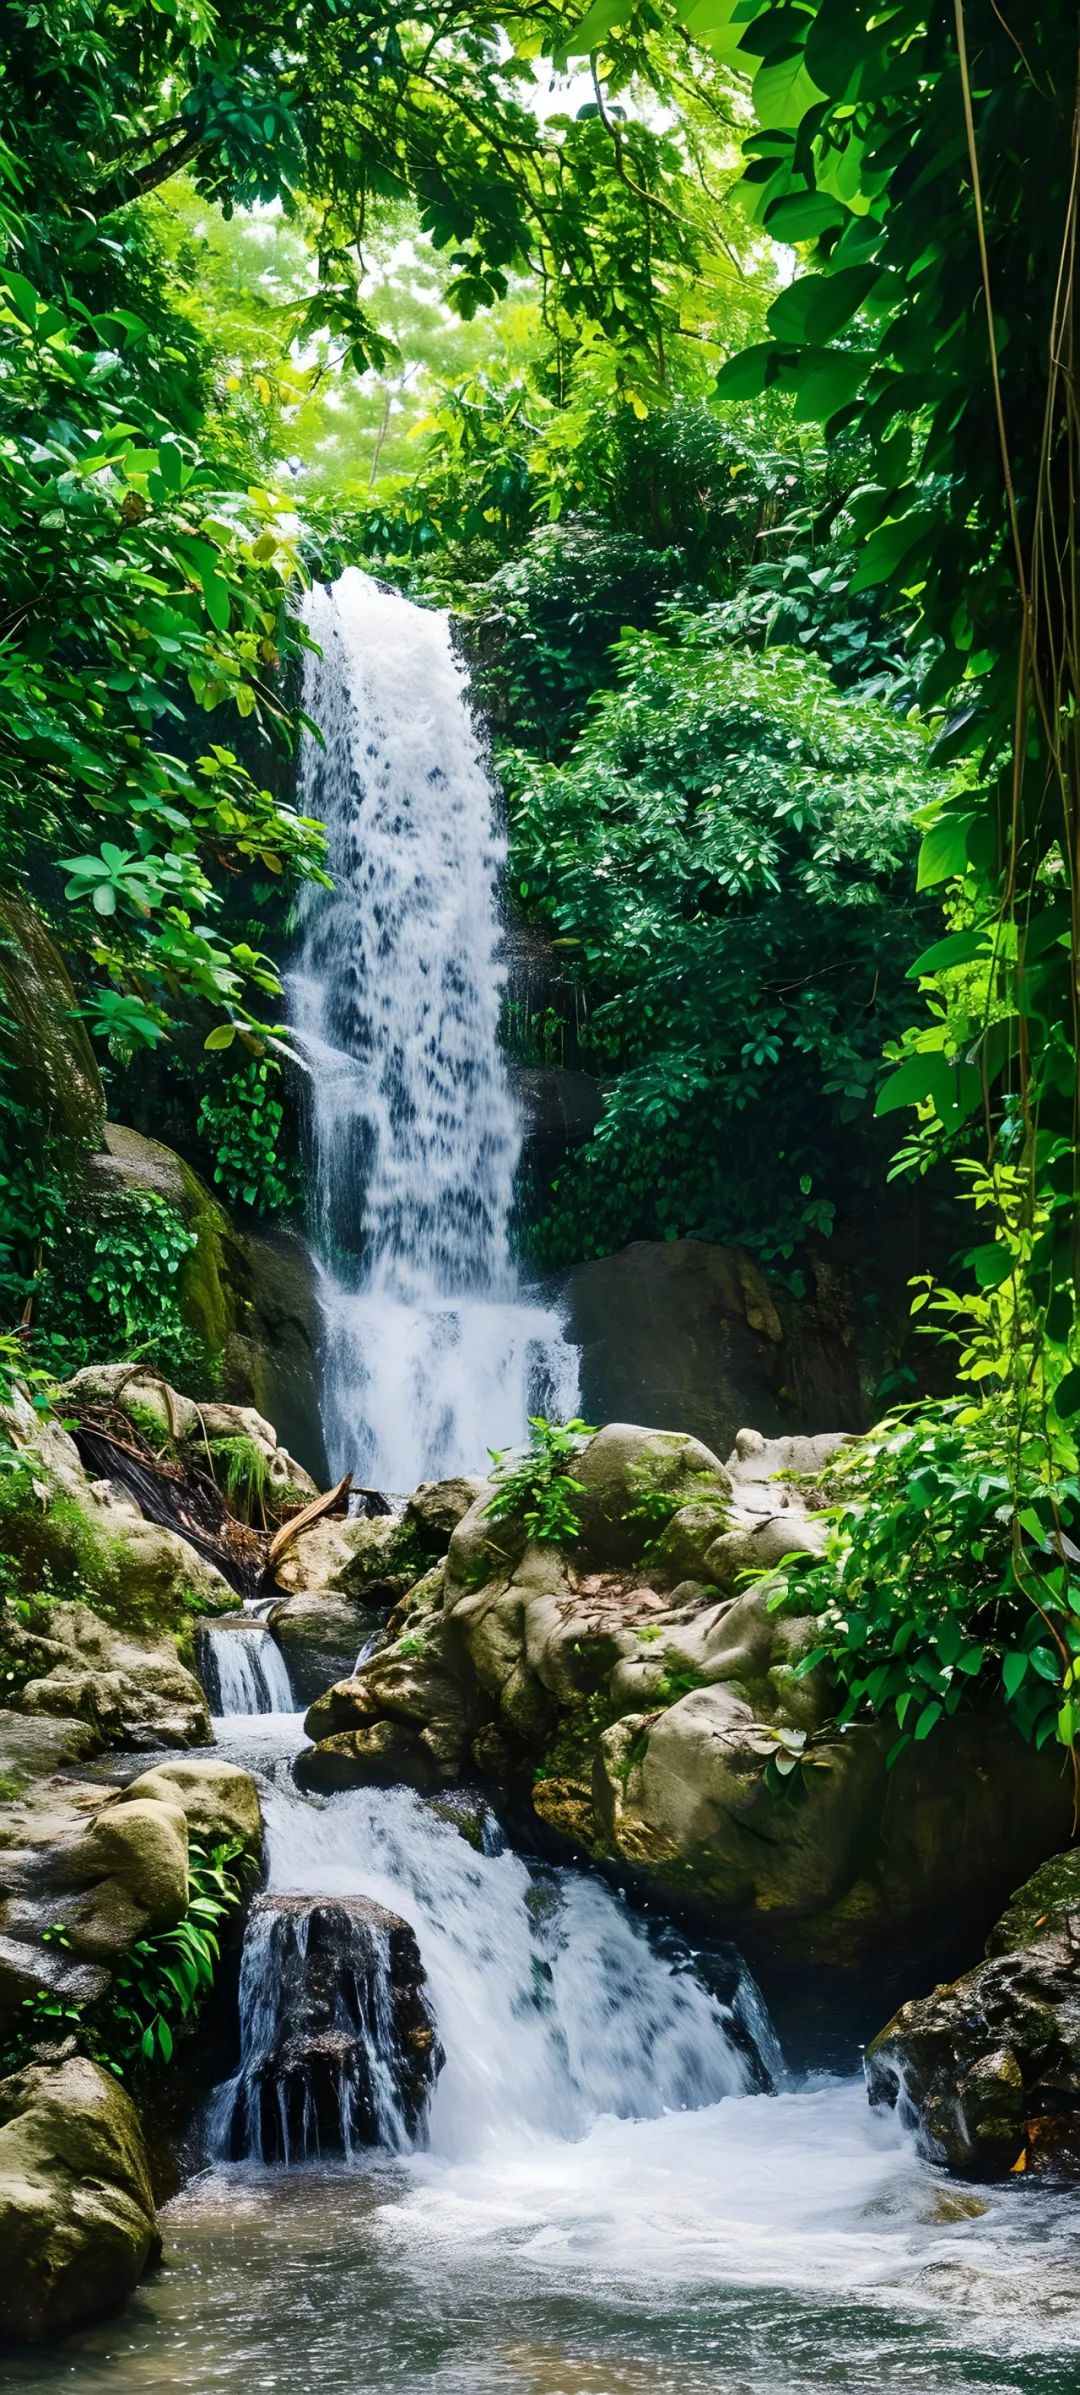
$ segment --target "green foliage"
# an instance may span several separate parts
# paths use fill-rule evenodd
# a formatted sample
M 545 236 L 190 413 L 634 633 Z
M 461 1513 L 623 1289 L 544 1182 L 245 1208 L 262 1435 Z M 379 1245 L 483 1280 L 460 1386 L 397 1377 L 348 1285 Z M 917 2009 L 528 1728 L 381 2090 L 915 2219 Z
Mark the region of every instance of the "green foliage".
M 781 650 L 760 658 L 728 642 L 713 611 L 670 614 L 662 633 L 626 633 L 616 647 L 619 687 L 596 697 L 587 728 L 562 769 L 507 754 L 513 884 L 528 913 L 556 938 L 577 992 L 579 1059 L 610 1083 L 598 1132 L 561 1177 L 534 1246 L 545 1265 L 609 1251 L 633 1238 L 693 1236 L 739 1242 L 787 1264 L 809 1232 L 828 1236 L 838 1207 L 879 1179 L 885 1157 L 864 1125 L 884 1038 L 901 1027 L 908 1000 L 904 975 L 922 908 L 910 890 L 918 814 L 940 788 L 921 733 L 875 703 L 840 693 L 818 661 Z
M 294 1211 L 299 1199 L 299 1169 L 296 1160 L 285 1152 L 282 1135 L 285 1116 L 281 1095 L 281 1068 L 275 1059 L 266 1057 L 250 1058 L 214 1076 L 211 1087 L 204 1087 L 199 1103 L 198 1130 L 214 1157 L 213 1176 L 231 1205 L 243 1205 L 259 1216 L 268 1217 Z
M 243 1849 L 237 1840 L 222 1842 L 208 1851 L 193 1838 L 189 1843 L 189 1902 L 184 1918 L 173 1928 L 135 1941 L 124 1953 L 106 1995 L 90 2003 L 72 2003 L 44 1989 L 22 2003 L 16 2028 L 0 2054 L 0 2071 L 13 2072 L 51 2041 L 74 2038 L 80 2050 L 121 2077 L 143 2081 L 172 2061 L 178 2034 L 195 2023 L 209 1992 L 220 1956 L 218 1927 L 242 1902 L 245 1875 L 235 1867 Z M 64 1947 L 68 1942 L 62 1929 L 52 1933 L 50 1942 Z
M 215 1363 L 185 1319 L 178 1292 L 178 1275 L 197 1246 L 197 1233 L 169 1201 L 153 1191 L 136 1191 L 84 1211 L 82 1222 L 67 1217 L 48 1251 L 36 1287 L 35 1355 L 42 1366 L 65 1378 L 89 1362 L 115 1357 L 145 1360 L 179 1383 L 213 1384 Z
M 249 1438 L 237 1436 L 210 1440 L 208 1450 L 215 1479 L 222 1488 L 232 1510 L 247 1522 L 265 1529 L 267 1525 L 267 1496 L 270 1484 L 269 1468 L 264 1451 Z
M 1028 11 L 1019 34 L 1005 11 L 903 0 L 884 14 L 866 0 L 778 10 L 767 0 L 712 0 L 692 21 L 715 56 L 750 75 L 758 123 L 745 144 L 744 193 L 752 216 L 770 232 L 805 243 L 804 270 L 771 304 L 768 338 L 728 361 L 717 388 L 732 401 L 790 392 L 798 415 L 865 443 L 869 469 L 848 510 L 852 592 L 899 591 L 916 615 L 922 704 L 942 711 L 941 751 L 972 756 L 985 782 L 959 790 L 925 823 L 919 886 L 949 889 L 984 953 L 986 1007 L 965 1027 L 962 1011 L 939 1006 L 935 1035 L 914 1037 L 889 1085 L 889 1104 L 918 1106 L 922 1128 L 979 1119 L 1009 1166 L 1020 1156 L 1045 1233 L 1028 1262 L 1035 1346 L 1066 1380 L 1076 1301 L 1076 1222 L 1080 1199 L 1074 999 L 1080 938 L 1064 892 L 1077 854 L 1080 811 L 1080 607 L 1075 508 L 1080 436 L 1075 406 L 1076 41 L 1067 11 Z
M 510 1517 L 523 1520 L 530 1537 L 541 1543 L 574 1543 L 580 1534 L 580 1513 L 575 1500 L 584 1493 L 583 1485 L 572 1476 L 569 1468 L 574 1456 L 593 1434 L 593 1428 L 576 1419 L 564 1425 L 551 1424 L 541 1416 L 530 1418 L 530 1445 L 524 1457 L 510 1450 L 490 1452 L 497 1487 L 485 1510 L 489 1519 L 498 1520 Z
M 812 1565 L 787 1567 L 789 1594 L 771 1601 L 809 1606 L 820 1616 L 821 1641 L 797 1668 L 803 1673 L 828 1663 L 842 1692 L 841 1724 L 869 1713 L 893 1717 L 898 1733 L 889 1761 L 959 1710 L 997 1699 L 1023 1736 L 1039 1747 L 1055 1736 L 1071 1752 L 1080 1722 L 1080 1581 L 1073 1564 L 1080 1515 L 1080 1482 L 1075 1469 L 1058 1469 L 1037 1436 L 1018 1441 L 1016 1423 L 1000 1400 L 979 1407 L 957 1400 L 922 1408 L 913 1420 L 888 1420 L 845 1467 L 851 1498 L 835 1511 L 825 1557 Z
M 0 272 L 0 362 L 5 388 L 6 438 L 0 448 L 0 562 L 14 620 L 36 630 L 8 648 L 0 695 L 0 743 L 19 801 L 3 819 L 0 858 L 9 876 L 27 875 L 45 850 L 63 874 L 67 936 L 97 977 L 83 1008 L 95 1032 L 122 1051 L 161 1042 L 177 997 L 254 1019 L 246 990 L 276 995 L 278 976 L 249 942 L 224 940 L 213 925 L 223 897 L 209 868 L 311 874 L 322 852 L 321 832 L 255 782 L 232 749 L 218 742 L 186 759 L 185 711 L 230 705 L 256 729 L 289 734 L 291 721 L 266 672 L 295 645 L 284 602 L 296 562 L 273 495 L 243 492 L 155 411 L 145 327 L 56 306 L 10 266 Z

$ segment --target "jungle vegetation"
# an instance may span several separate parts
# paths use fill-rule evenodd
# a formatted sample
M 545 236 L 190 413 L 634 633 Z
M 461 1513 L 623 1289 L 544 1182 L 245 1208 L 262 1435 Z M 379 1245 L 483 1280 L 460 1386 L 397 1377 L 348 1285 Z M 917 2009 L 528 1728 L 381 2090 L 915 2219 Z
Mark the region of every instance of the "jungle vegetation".
M 299 888 L 322 871 L 320 830 L 292 805 L 303 581 L 352 560 L 454 610 L 493 729 L 510 822 L 512 895 L 550 965 L 545 1001 L 508 1028 L 524 1060 L 579 1065 L 603 1083 L 599 1129 L 523 1226 L 533 1257 L 553 1266 L 638 1236 L 738 1239 L 799 1288 L 810 1255 L 913 1187 L 929 1193 L 941 1238 L 915 1303 L 945 1341 L 956 1384 L 871 1441 L 815 1590 L 833 1656 L 848 1656 L 854 1706 L 893 1706 L 902 1736 L 921 1736 L 987 1677 L 1036 1735 L 1075 1748 L 1078 1101 L 1076 366 L 1077 54 L 1069 13 L 977 0 L 616 0 L 356 6 L 353 0 L 9 0 L 0 68 L 0 540 L 3 563 L 0 873 L 60 943 L 117 1112 L 155 1120 L 241 1211 L 277 1213 L 298 1203 L 275 1008 Z M 0 1065 L 0 1284 L 14 1369 L 61 1362 L 45 1301 L 78 1150 L 7 1063 Z M 94 1268 L 104 1292 L 126 1271 L 105 1235 Z M 117 1339 L 154 1334 L 120 1307 Z

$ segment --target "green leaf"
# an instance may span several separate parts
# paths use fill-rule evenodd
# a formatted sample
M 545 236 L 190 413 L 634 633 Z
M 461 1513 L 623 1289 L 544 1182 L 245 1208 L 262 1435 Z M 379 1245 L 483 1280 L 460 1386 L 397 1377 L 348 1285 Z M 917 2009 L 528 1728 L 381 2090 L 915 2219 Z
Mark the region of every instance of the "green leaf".
M 567 58 L 585 55 L 598 48 L 606 37 L 618 26 L 625 23 L 633 7 L 633 0 L 596 0 L 580 21 L 561 41 L 561 54 Z
M 750 346 L 725 362 L 718 372 L 714 387 L 716 396 L 727 400 L 741 400 L 759 397 L 775 379 L 779 355 L 775 343 L 761 342 Z
M 964 812 L 948 809 L 940 814 L 925 833 L 920 847 L 916 886 L 919 891 L 964 874 L 968 860 L 968 834 L 974 818 L 969 810 Z
M 1012 1650 L 1002 1656 L 1002 1679 L 1006 1696 L 1010 1701 L 1014 1699 L 1027 1675 L 1029 1664 L 1029 1657 L 1026 1651 Z
M 786 194 L 771 203 L 765 213 L 764 224 L 772 239 L 787 243 L 816 239 L 824 232 L 841 227 L 847 219 L 847 212 L 837 200 L 818 190 Z
M 939 1701 L 933 1700 L 925 1706 L 920 1714 L 914 1733 L 915 1742 L 924 1741 L 942 1715 L 943 1707 Z
M 778 342 L 796 344 L 827 344 L 857 312 L 880 277 L 880 271 L 875 265 L 855 265 L 830 273 L 811 274 L 800 278 L 783 290 L 769 309 L 767 323 Z
M 758 123 L 764 128 L 784 128 L 797 126 L 809 109 L 825 97 L 806 69 L 801 51 L 794 49 L 786 58 L 765 62 L 753 80 L 752 101 Z
M 201 580 L 206 609 L 212 623 L 219 632 L 227 631 L 230 619 L 230 603 L 227 585 L 218 573 L 209 567 L 204 567 L 201 576 Z
M 221 1052 L 231 1047 L 234 1042 L 236 1034 L 236 1026 L 230 1023 L 216 1026 L 204 1040 L 204 1049 L 213 1052 Z
M 948 934 L 925 950 L 907 970 L 906 977 L 910 980 L 975 961 L 992 953 L 993 923 L 988 923 L 981 926 Z
M 1080 1412 L 1080 1366 L 1072 1366 L 1062 1377 L 1052 1393 L 1052 1404 L 1059 1421 L 1069 1422 Z

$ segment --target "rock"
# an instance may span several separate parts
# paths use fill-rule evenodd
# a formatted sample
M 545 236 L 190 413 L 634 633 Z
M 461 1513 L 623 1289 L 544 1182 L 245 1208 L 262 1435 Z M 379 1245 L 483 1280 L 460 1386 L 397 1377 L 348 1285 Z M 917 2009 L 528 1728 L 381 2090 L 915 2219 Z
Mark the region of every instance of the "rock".
M 409 1498 L 405 1511 L 405 1523 L 414 1531 L 421 1546 L 435 1555 L 444 1555 L 448 1548 L 452 1534 L 478 1500 L 490 1494 L 490 1484 L 478 1477 L 459 1476 L 442 1482 L 422 1484 Z
M 331 1684 L 347 1677 L 354 1669 L 358 1655 L 380 1623 L 380 1612 L 352 1599 L 326 1590 L 295 1595 L 271 1607 L 266 1624 L 283 1651 L 296 1704 L 301 1708 L 311 1704 Z
M 73 1441 L 52 1417 L 38 1414 L 17 1392 L 4 1411 L 4 1424 L 22 1459 L 21 1468 L 0 1477 L 0 1550 L 15 1559 L 23 1591 L 31 1598 L 44 1589 L 74 1589 L 103 1610 L 115 1637 L 130 1632 L 137 1639 L 169 1632 L 189 1633 L 193 1611 L 223 1611 L 235 1604 L 235 1595 L 219 1571 L 175 1532 L 150 1522 L 109 1482 L 90 1482 Z M 74 1649 L 89 1649 L 59 1609 L 39 1604 L 33 1627 Z M 98 1660 L 108 1669 L 104 1650 Z M 189 1742 L 181 1730 L 177 1743 Z
M 437 1788 L 445 1776 L 416 1728 L 395 1719 L 376 1719 L 367 1727 L 321 1737 L 319 1743 L 301 1751 L 294 1767 L 297 1784 L 312 1791 L 330 1793 L 358 1785 L 392 1786 L 405 1785 L 422 1789 Z
M 149 1193 L 165 1199 L 196 1234 L 197 1245 L 180 1263 L 176 1281 L 177 1305 L 188 1328 L 201 1343 L 209 1360 L 221 1360 L 238 1315 L 232 1284 L 234 1262 L 230 1251 L 234 1235 L 227 1213 L 187 1162 L 167 1146 L 121 1124 L 105 1123 L 103 1150 L 91 1160 L 90 1202 L 123 1212 L 125 1200 Z
M 124 1805 L 151 1800 L 183 1811 L 189 1833 L 207 1847 L 237 1839 L 251 1862 L 261 1861 L 263 1839 L 261 1814 L 257 1786 L 250 1774 L 216 1756 L 200 1756 L 161 1763 L 128 1783 L 119 1800 Z
M 315 1268 L 305 1241 L 281 1226 L 259 1235 L 234 1229 L 227 1257 L 236 1318 L 225 1348 L 222 1386 L 227 1397 L 253 1406 L 275 1425 L 280 1446 L 293 1452 L 318 1487 L 326 1487 L 329 1477 L 320 1418 L 321 1393 L 320 1352 L 322 1325 Z
M 779 1296 L 747 1252 L 693 1240 L 634 1243 L 618 1254 L 578 1265 L 567 1277 L 568 1337 L 581 1347 L 581 1411 L 592 1422 L 616 1419 L 679 1423 L 721 1456 L 728 1452 L 740 1423 L 759 1422 L 772 1434 L 825 1419 L 855 1431 L 864 1421 L 850 1299 L 835 1287 L 836 1271 L 820 1260 L 813 1264 L 814 1296 L 798 1304 Z
M 401 2149 L 421 2138 L 441 2056 L 414 1932 L 404 1920 L 361 1896 L 315 1897 L 272 1893 L 257 1898 L 250 1917 L 241 1986 L 244 2062 L 236 2085 L 230 2132 L 233 2155 L 290 2161 L 374 2144 Z
M 0 1814 L 0 2016 L 39 1986 L 49 1985 L 79 2001 L 106 1990 L 114 1964 L 134 1939 L 175 1925 L 188 1904 L 189 1834 L 208 1846 L 238 1838 L 252 1863 L 261 1856 L 261 1824 L 256 1786 L 249 1775 L 216 1757 L 162 1763 L 119 1791 L 53 1777 L 33 1782 Z M 62 1927 L 67 1947 L 43 1944 L 43 1932 Z M 84 1976 L 87 1963 L 105 1970 L 92 1984 Z
M 277 1584 L 289 1594 L 329 1591 L 363 1601 L 369 1608 L 389 1608 L 427 1568 L 431 1556 L 419 1543 L 415 1525 L 404 1517 L 383 1516 L 324 1519 L 298 1535 L 275 1567 Z
M 601 1117 L 604 1093 L 603 1084 L 586 1072 L 551 1066 L 514 1066 L 509 1075 L 523 1121 L 525 1156 L 545 1174 L 558 1169 L 570 1151 L 592 1137 Z
M 139 2121 L 130 2097 L 109 2072 L 80 2056 L 50 2068 L 31 2066 L 0 2083 L 0 2251 L 5 2259 L 0 2281 L 0 2332 L 24 2343 L 56 2338 L 119 2309 L 134 2289 L 157 2243 L 147 2159 Z
M 866 2076 L 871 2103 L 896 2106 L 915 2127 L 924 2150 L 959 2176 L 989 2180 L 1026 2169 L 1080 2175 L 1080 1855 L 1074 1849 L 1043 1865 L 1014 1897 L 987 1942 L 987 1959 L 956 1981 L 904 2005 L 866 2049 Z
M 572 1462 L 572 1477 L 581 1482 L 585 1494 L 577 1501 L 583 1544 L 601 1561 L 626 1565 L 639 1561 L 649 1543 L 665 1528 L 671 1513 L 706 1500 L 716 1508 L 711 1526 L 713 1537 L 731 1486 L 720 1459 L 697 1440 L 683 1435 L 616 1421 L 599 1431 Z
M 188 1908 L 188 1841 L 185 1817 L 179 1806 L 146 1797 L 104 1808 L 67 1861 L 68 1884 L 90 1884 L 88 1896 L 65 1909 L 64 1926 L 75 1951 L 95 1961 L 115 1962 L 137 1937 L 174 1927 Z
M 209 1744 L 212 1733 L 205 1697 L 198 1681 L 179 1661 L 171 1641 L 122 1634 L 110 1628 L 89 1606 L 77 1602 L 35 1606 L 28 1626 L 19 1625 L 7 1633 L 7 1648 L 17 1666 L 28 1674 L 23 1685 L 9 1701 L 24 1713 L 81 1719 L 91 1725 L 107 1744 L 131 1748 Z
M 379 1652 L 313 1704 L 306 1721 L 314 1743 L 297 1768 L 306 1786 L 400 1779 L 430 1789 L 481 1772 L 589 1855 L 635 1869 L 661 1895 L 717 1919 L 761 1961 L 889 1972 L 915 1935 L 929 1938 L 944 1919 L 955 1937 L 980 1905 L 989 1909 L 1067 1832 L 1068 1802 L 1052 1755 L 1037 1756 L 996 1717 L 957 1716 L 886 1769 L 893 1733 L 882 1723 L 835 1729 L 836 1696 L 825 1670 L 800 1668 L 820 1637 L 815 1615 L 772 1605 L 780 1587 L 768 1574 L 744 1588 L 737 1578 L 795 1548 L 817 1551 L 821 1526 L 806 1510 L 806 1492 L 843 1443 L 843 1435 L 768 1441 L 741 1431 L 729 1471 L 696 1441 L 620 1423 L 598 1432 L 576 1460 L 584 1534 L 571 1551 L 527 1541 L 523 1523 L 489 1520 L 485 1490 L 453 1529 L 443 1571 L 425 1575 L 392 1612 Z
M 0 998 L 9 1020 L 4 1029 L 5 1053 L 13 1072 L 12 1092 L 50 1137 L 62 1141 L 72 1155 L 97 1145 L 102 1135 L 106 1107 L 99 1072 L 68 970 L 37 912 L 17 896 L 6 894 L 0 902 Z

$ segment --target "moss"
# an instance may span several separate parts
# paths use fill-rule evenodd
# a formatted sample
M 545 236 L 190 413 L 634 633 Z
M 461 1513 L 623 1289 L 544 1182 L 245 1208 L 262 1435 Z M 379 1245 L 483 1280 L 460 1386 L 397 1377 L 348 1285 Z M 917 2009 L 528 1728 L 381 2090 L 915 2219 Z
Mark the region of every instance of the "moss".
M 6 1565 L 8 1585 L 16 1595 L 40 1605 L 58 1599 L 82 1601 L 113 1627 L 139 1632 L 164 1630 L 189 1640 L 193 1618 L 218 1609 L 178 1578 L 149 1570 L 147 1549 L 135 1550 L 122 1529 L 110 1532 L 98 1524 L 73 1498 L 54 1490 L 44 1504 L 37 1491 L 43 1485 L 29 1466 L 0 1477 L 0 1552 Z
M 1056 1930 L 1070 1917 L 1080 1915 L 1080 1850 L 1074 1850 L 1049 1858 L 1017 1892 L 987 1941 L 986 1952 L 991 1957 L 1006 1954 Z

